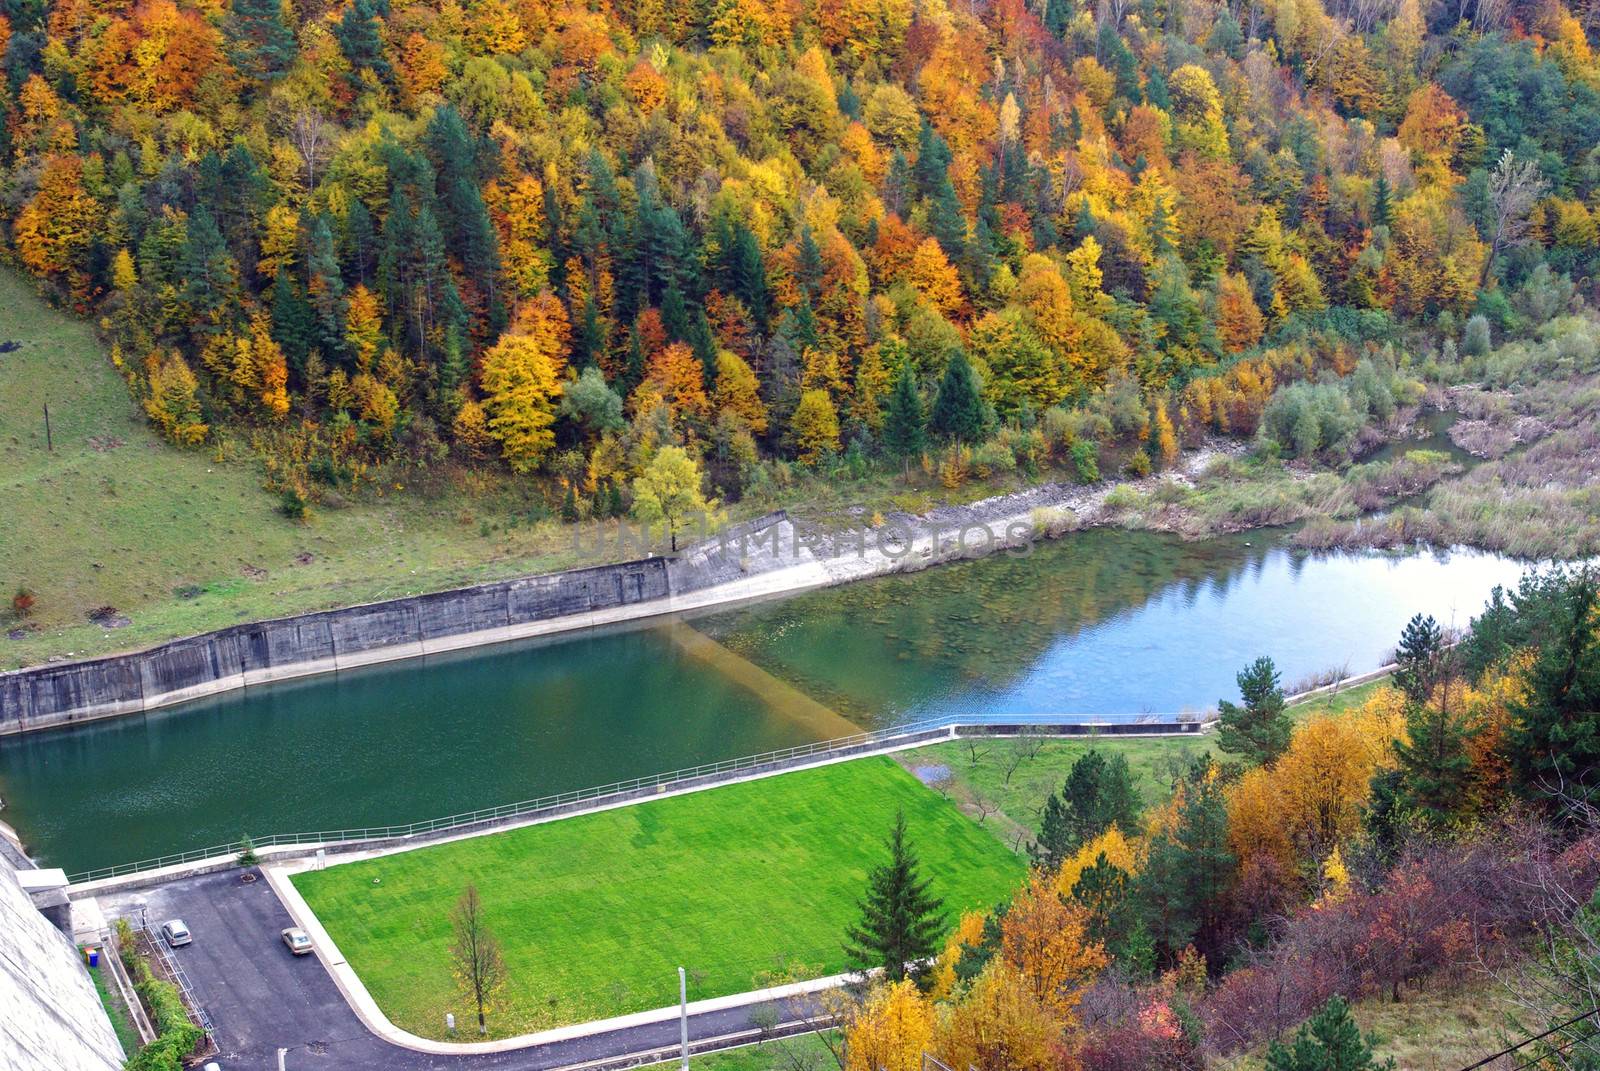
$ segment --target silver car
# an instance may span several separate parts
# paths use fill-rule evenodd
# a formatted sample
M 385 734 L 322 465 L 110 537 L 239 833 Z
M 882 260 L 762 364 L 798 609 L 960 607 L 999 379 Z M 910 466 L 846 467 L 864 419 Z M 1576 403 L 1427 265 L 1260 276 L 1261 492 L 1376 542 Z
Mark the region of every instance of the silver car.
M 308 954 L 314 949 L 310 936 L 300 927 L 291 927 L 281 930 L 281 937 L 285 945 L 291 953 L 297 956 Z
M 161 928 L 162 935 L 169 947 L 176 948 L 192 943 L 192 934 L 182 919 L 171 919 L 164 923 Z

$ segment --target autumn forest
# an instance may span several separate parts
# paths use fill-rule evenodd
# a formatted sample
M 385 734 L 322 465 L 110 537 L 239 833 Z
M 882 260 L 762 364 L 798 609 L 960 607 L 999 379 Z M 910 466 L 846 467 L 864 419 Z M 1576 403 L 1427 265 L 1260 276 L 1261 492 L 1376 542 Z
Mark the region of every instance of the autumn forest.
M 501 464 L 568 490 L 568 511 L 614 515 L 630 482 L 663 448 L 678 447 L 732 500 L 782 466 L 860 467 L 933 454 L 947 467 L 1014 470 L 1055 454 L 1085 479 L 1098 476 L 1097 443 L 1127 441 L 1133 472 L 1163 467 L 1206 433 L 1254 434 L 1275 391 L 1333 389 L 1334 415 L 1308 395 L 1281 437 L 1286 454 L 1326 451 L 1407 384 L 1407 353 L 1452 356 L 1538 325 L 1587 284 L 1596 257 L 1600 71 L 1589 46 L 1596 11 L 1558 2 L 1239 2 L 840 0 L 565 5 L 539 0 L 290 2 L 7 0 L 1 20 L 1 208 L 13 257 L 62 304 L 96 320 L 141 409 L 171 441 L 195 446 L 225 427 L 247 433 L 272 488 L 296 509 L 393 461 Z M 1326 387 L 1359 370 L 1360 391 Z

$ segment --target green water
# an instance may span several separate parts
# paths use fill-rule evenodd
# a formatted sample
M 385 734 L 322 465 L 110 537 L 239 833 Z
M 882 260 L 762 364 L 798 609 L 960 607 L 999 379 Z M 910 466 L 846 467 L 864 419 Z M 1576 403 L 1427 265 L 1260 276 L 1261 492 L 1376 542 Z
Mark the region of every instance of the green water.
M 794 702 L 767 702 L 759 692 L 760 672 L 729 676 L 713 662 L 689 656 L 660 629 L 639 627 L 407 662 L 246 691 L 145 716 L 0 741 L 0 818 L 16 827 L 41 861 L 73 872 L 257 836 L 414 821 L 775 748 L 814 738 L 816 722 L 796 719 Z M 697 616 L 690 622 L 736 655 L 866 727 L 947 715 L 1139 713 L 1200 709 L 1231 693 L 1236 669 L 1261 653 L 1275 657 L 1288 683 L 1338 665 L 1358 673 L 1382 662 L 1405 620 L 1419 609 L 1464 625 L 1495 583 L 1514 582 L 1523 566 L 1487 554 L 1310 556 L 1285 549 L 1280 533 L 1188 544 L 1156 534 L 1104 530 L 1080 533 L 1023 557 L 996 557 Z

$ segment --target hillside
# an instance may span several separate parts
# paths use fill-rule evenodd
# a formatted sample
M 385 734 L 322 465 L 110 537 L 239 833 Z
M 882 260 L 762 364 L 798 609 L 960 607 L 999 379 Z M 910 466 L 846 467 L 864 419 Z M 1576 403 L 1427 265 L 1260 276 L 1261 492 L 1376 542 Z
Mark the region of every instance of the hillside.
M 289 516 L 449 460 L 530 477 L 550 510 L 607 517 L 636 506 L 634 484 L 667 446 L 682 446 L 709 494 L 771 496 L 796 481 L 918 469 L 955 488 L 974 473 L 1160 468 L 1207 433 L 1256 434 L 1278 456 L 1339 463 L 1420 396 L 1417 374 L 1526 335 L 1577 300 L 1596 258 L 1594 129 L 1600 114 L 1590 8 L 1571 12 L 1557 0 L 1462 5 L 1284 0 L 1264 6 L 855 0 L 577 5 L 535 0 L 435 4 L 365 0 L 345 4 L 10 2 L 0 24 L 5 53 L 4 220 L 13 255 L 63 304 L 97 318 L 143 412 L 167 438 L 196 448 L 222 441 L 261 460 L 266 485 Z

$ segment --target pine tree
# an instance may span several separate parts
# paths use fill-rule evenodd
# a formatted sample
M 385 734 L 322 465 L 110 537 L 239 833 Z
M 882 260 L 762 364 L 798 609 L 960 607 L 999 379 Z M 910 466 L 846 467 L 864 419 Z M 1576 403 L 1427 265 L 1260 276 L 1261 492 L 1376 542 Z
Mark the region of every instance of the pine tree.
M 1224 896 L 1236 862 L 1228 840 L 1228 819 L 1225 795 L 1208 757 L 1195 765 L 1181 787 L 1182 794 L 1175 826 L 1154 836 L 1149 844 L 1146 861 L 1137 878 L 1138 900 L 1144 910 L 1144 925 L 1155 943 L 1172 955 L 1193 942 L 1204 952 L 1215 953 Z
M 1581 797 L 1594 797 L 1600 789 L 1595 772 L 1600 769 L 1600 575 L 1590 566 L 1576 572 L 1553 578 L 1555 588 L 1544 635 L 1538 637 L 1538 654 L 1526 678 L 1526 694 L 1513 707 L 1514 720 L 1509 742 L 1515 779 L 1521 791 L 1532 798 L 1547 797 L 1558 790 Z
M 1395 801 L 1402 810 L 1415 812 L 1434 825 L 1443 825 L 1461 811 L 1472 776 L 1473 762 L 1466 746 L 1473 734 L 1449 708 L 1448 701 L 1426 703 L 1408 702 L 1405 709 L 1406 737 L 1392 742 L 1400 776 Z
M 359 76 L 362 69 L 370 70 L 381 80 L 387 82 L 392 74 L 380 32 L 379 19 L 388 15 L 387 0 L 353 0 L 335 26 L 333 33 L 351 67 L 349 77 L 353 87 L 358 91 L 362 88 Z
M 1405 626 L 1395 656 L 1396 668 L 1392 678 L 1413 705 L 1422 705 L 1431 701 L 1435 690 L 1446 670 L 1444 638 L 1442 631 L 1432 616 L 1417 614 Z
M 1077 846 L 1073 839 L 1069 817 L 1060 795 L 1053 793 L 1045 800 L 1038 840 L 1030 843 L 1029 854 L 1035 864 L 1046 870 L 1056 870 L 1075 850 Z
M 907 977 L 922 978 L 929 959 L 935 954 L 946 923 L 941 900 L 929 893 L 930 880 L 920 877 L 919 861 L 906 837 L 906 823 L 903 811 L 898 811 L 888 841 L 890 861 L 873 869 L 869 875 L 867 896 L 858 903 L 862 915 L 860 923 L 847 928 L 845 950 L 853 966 L 863 972 L 881 967 L 888 980 L 897 982 Z
M 931 410 L 929 425 L 934 432 L 950 440 L 969 443 L 981 442 L 988 433 L 989 418 L 979 390 L 977 378 L 964 354 L 957 350 L 951 356 Z
M 1225 700 L 1219 703 L 1218 747 L 1225 752 L 1239 755 L 1253 765 L 1269 765 L 1287 748 L 1292 727 L 1285 711 L 1285 698 L 1279 683 L 1279 675 L 1272 660 L 1262 656 L 1236 675 L 1236 680 L 1245 704 L 1241 707 Z
M 727 280 L 729 291 L 741 301 L 763 334 L 767 329 L 770 304 L 763 256 L 755 235 L 743 223 L 734 225 L 732 242 L 727 255 Z
M 1370 1039 L 1362 1036 L 1343 997 L 1335 994 L 1306 1024 L 1302 1025 L 1291 1044 L 1287 1046 L 1276 1040 L 1269 1045 L 1266 1060 L 1267 1071 L 1387 1071 L 1395 1066 L 1393 1059 L 1378 1063 L 1374 1058 Z
M 902 365 L 887 403 L 882 434 L 883 445 L 890 455 L 908 461 L 910 457 L 921 454 L 925 443 L 925 420 L 921 399 L 908 361 Z

